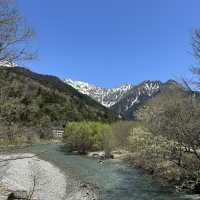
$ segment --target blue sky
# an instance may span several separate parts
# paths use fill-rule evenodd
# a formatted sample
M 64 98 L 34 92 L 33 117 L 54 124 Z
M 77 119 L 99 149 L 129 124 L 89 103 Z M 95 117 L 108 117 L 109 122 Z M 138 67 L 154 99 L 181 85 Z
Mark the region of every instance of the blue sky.
M 191 35 L 194 28 L 200 28 L 200 0 L 25 0 L 18 0 L 19 6 L 28 23 L 33 26 L 37 34 L 33 44 L 34 49 L 38 51 L 38 58 L 26 65 L 33 70 L 37 72 L 56 75 L 61 78 L 71 78 L 77 80 L 81 80 L 96 84 L 105 87 L 112 87 L 129 82 L 136 84 L 144 80 L 160 80 L 165 81 L 172 78 L 177 78 L 190 75 L 188 70 L 195 62 L 191 54 Z

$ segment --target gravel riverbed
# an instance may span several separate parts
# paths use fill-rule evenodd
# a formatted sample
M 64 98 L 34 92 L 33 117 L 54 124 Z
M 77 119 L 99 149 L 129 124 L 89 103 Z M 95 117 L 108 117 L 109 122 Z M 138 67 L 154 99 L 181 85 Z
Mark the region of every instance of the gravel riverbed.
M 41 200 L 92 200 L 97 199 L 95 193 L 86 185 L 77 182 L 68 177 L 57 167 L 50 163 L 39 158 L 33 154 L 14 154 L 10 155 L 1 155 L 0 160 L 20 158 L 27 157 L 23 159 L 18 159 L 10 161 L 5 162 L 1 162 L 0 167 L 0 200 L 6 200 L 9 192 L 19 190 L 24 190 L 28 192 L 32 192 L 34 187 L 34 199 Z M 34 186 L 34 181 L 35 183 L 35 189 Z

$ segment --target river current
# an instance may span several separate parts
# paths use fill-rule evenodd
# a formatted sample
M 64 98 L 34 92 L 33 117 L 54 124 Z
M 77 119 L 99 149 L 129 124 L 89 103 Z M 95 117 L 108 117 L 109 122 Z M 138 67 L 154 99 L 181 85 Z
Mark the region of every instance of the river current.
M 106 160 L 103 164 L 99 164 L 96 159 L 89 158 L 85 156 L 66 154 L 62 149 L 62 145 L 56 144 L 49 144 L 47 145 L 36 145 L 31 147 L 30 151 L 34 153 L 45 152 L 41 157 L 46 160 L 53 163 L 57 166 L 63 171 L 67 174 L 83 182 L 89 183 L 98 187 L 103 200 L 175 200 L 186 199 L 184 200 L 194 199 L 194 196 L 187 195 L 183 193 L 176 192 L 175 188 L 163 186 L 152 178 L 152 177 L 144 174 L 142 170 L 136 169 L 130 166 L 126 163 L 122 161 L 110 160 Z

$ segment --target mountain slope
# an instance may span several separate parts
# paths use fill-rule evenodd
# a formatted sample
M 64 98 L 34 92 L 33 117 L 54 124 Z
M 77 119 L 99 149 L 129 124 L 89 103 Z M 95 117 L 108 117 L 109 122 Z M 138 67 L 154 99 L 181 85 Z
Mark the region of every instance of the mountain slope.
M 38 74 L 24 68 L 16 67 L 12 68 L 0 67 L 0 118 L 4 120 L 9 126 L 8 122 L 15 123 L 24 126 L 56 126 L 63 126 L 68 121 L 93 120 L 111 122 L 117 118 L 106 108 L 89 97 L 80 93 L 79 92 L 56 77 L 47 75 Z
M 70 79 L 65 79 L 64 82 L 70 85 L 78 90 L 82 93 L 86 94 L 102 104 L 108 107 L 114 112 L 126 119 L 133 119 L 136 111 L 149 100 L 155 96 L 160 94 L 164 92 L 168 93 L 173 91 L 175 92 L 179 90 L 183 90 L 182 86 L 181 86 L 175 81 L 171 80 L 165 83 L 163 83 L 160 81 L 145 81 L 141 83 L 138 85 L 127 84 L 122 86 L 118 88 L 109 89 L 98 87 L 94 85 L 91 85 L 87 83 L 79 81 L 73 81 Z
M 117 103 L 127 92 L 133 88 L 133 85 L 129 84 L 122 85 L 121 87 L 109 89 L 96 86 L 85 82 L 79 81 L 74 81 L 70 79 L 65 79 L 64 82 L 69 85 L 76 89 L 80 92 L 89 96 L 94 99 L 98 102 L 107 107 L 110 107 Z
M 110 108 L 113 111 L 119 114 L 125 118 L 128 119 L 132 119 L 133 117 L 133 112 L 137 110 L 142 104 L 150 99 L 158 93 L 159 93 L 160 89 L 161 83 L 160 81 L 145 81 L 140 84 L 134 87 L 121 99 L 114 105 Z
M 135 117 L 136 112 L 140 107 L 145 105 L 149 100 L 157 96 L 165 93 L 166 94 L 182 92 L 184 92 L 184 90 L 182 86 L 175 81 L 171 80 L 164 83 L 163 83 L 159 81 L 145 81 L 135 87 L 131 90 L 118 102 L 110 108 L 112 111 L 117 113 L 124 117 L 126 119 L 134 119 Z

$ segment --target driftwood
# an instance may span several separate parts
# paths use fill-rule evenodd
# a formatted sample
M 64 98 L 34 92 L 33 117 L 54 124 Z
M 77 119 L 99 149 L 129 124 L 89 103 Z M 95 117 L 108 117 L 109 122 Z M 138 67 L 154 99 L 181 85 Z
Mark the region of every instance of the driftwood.
M 19 190 L 17 191 L 12 191 L 8 196 L 7 200 L 38 200 L 34 198 L 33 199 L 33 194 L 34 190 L 30 195 L 27 191 L 21 190 L 21 191 Z
M 10 194 L 7 199 L 8 200 L 27 200 L 28 193 L 25 191 L 17 191 L 10 193 Z

